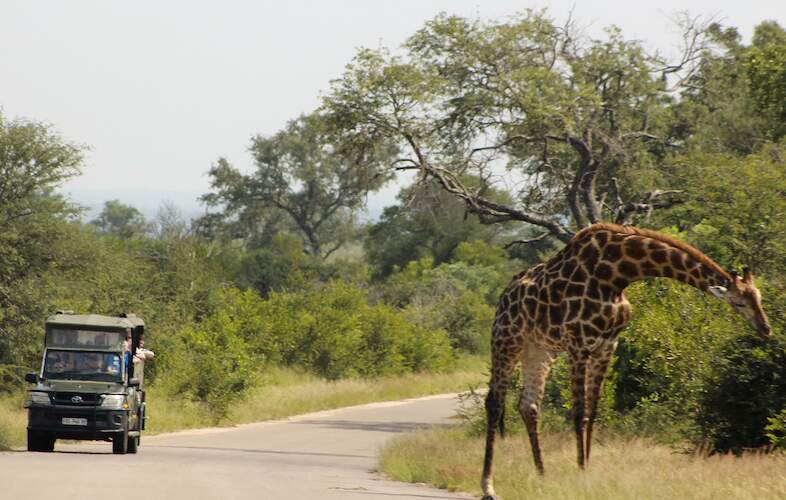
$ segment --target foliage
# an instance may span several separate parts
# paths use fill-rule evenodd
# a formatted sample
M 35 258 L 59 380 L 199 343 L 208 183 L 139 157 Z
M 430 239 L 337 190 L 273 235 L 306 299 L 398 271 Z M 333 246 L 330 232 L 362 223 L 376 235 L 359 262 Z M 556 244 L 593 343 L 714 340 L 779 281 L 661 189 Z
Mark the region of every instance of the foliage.
M 453 348 L 472 353 L 488 353 L 490 342 L 490 327 L 497 299 L 512 274 L 510 263 L 501 257 L 501 251 L 492 249 L 481 241 L 463 243 L 457 248 L 456 257 L 469 260 L 444 263 L 435 267 L 432 259 L 426 258 L 411 262 L 403 269 L 392 274 L 385 282 L 378 285 L 375 292 L 386 303 L 403 308 L 406 315 L 412 322 L 448 332 Z M 479 255 L 484 249 L 488 251 L 483 256 Z
M 758 153 L 739 158 L 724 154 L 695 153 L 679 161 L 681 183 L 692 187 L 684 205 L 675 208 L 662 220 L 666 223 L 687 229 L 686 239 L 729 268 L 748 266 L 756 273 L 781 274 L 786 271 L 786 220 L 783 216 L 786 210 L 786 151 L 783 147 L 769 146 Z
M 687 77 L 678 102 L 669 110 L 673 115 L 670 134 L 674 143 L 683 142 L 707 152 L 717 152 L 744 155 L 755 152 L 770 141 L 779 140 L 783 133 L 783 93 L 785 88 L 783 78 L 783 48 L 786 44 L 786 32 L 775 22 L 764 21 L 756 27 L 751 47 L 743 45 L 738 30 L 733 27 L 725 27 L 716 23 L 709 27 L 708 34 L 712 42 L 712 50 L 704 50 L 699 55 L 697 70 Z
M 381 304 L 371 306 L 367 304 L 365 294 L 354 286 L 333 282 L 319 288 L 299 294 L 288 293 L 274 294 L 262 306 L 261 314 L 268 320 L 264 328 L 259 330 L 258 342 L 268 337 L 274 339 L 279 347 L 282 361 L 288 365 L 297 365 L 313 369 L 320 375 L 330 378 L 383 375 L 413 371 L 439 371 L 446 367 L 451 355 L 448 339 L 443 331 L 430 329 L 406 321 L 402 315 L 388 306 Z
M 380 171 L 380 163 L 387 160 L 392 151 L 382 144 L 359 155 L 346 156 L 332 144 L 319 116 L 314 114 L 291 121 L 285 129 L 271 137 L 255 136 L 250 147 L 256 166 L 256 172 L 246 176 L 222 159 L 210 169 L 212 192 L 202 197 L 208 204 L 214 206 L 224 205 L 223 218 L 230 218 L 238 214 L 242 220 L 251 214 L 264 220 L 275 221 L 283 214 L 292 230 L 302 237 L 307 254 L 322 257 L 329 256 L 354 236 L 353 231 L 355 211 L 363 206 L 366 194 L 379 188 L 386 178 Z
M 83 148 L 66 142 L 50 126 L 30 121 L 19 120 L 9 121 L 0 113 L 0 376 L 3 382 L 18 382 L 20 375 L 35 354 L 34 340 L 41 337 L 33 332 L 32 325 L 44 314 L 53 294 L 49 273 L 61 269 L 66 269 L 75 263 L 64 241 L 71 232 L 65 221 L 75 214 L 75 210 L 60 196 L 53 193 L 53 189 L 78 173 L 81 165 Z
M 359 152 L 382 141 L 397 143 L 403 152 L 395 167 L 418 171 L 423 179 L 432 179 L 486 223 L 517 221 L 530 224 L 564 242 L 569 240 L 573 229 L 606 218 L 629 223 L 633 217 L 672 204 L 669 191 L 653 190 L 662 183 L 657 166 L 666 154 L 668 105 L 671 101 L 664 66 L 676 72 L 683 65 L 671 66 L 646 52 L 638 42 L 625 40 L 617 29 L 609 29 L 603 40 L 586 40 L 574 32 L 573 25 L 560 26 L 541 12 L 529 11 L 503 22 L 484 22 L 446 15 L 437 16 L 408 40 L 400 57 L 385 50 L 361 50 L 324 99 L 325 114 L 341 139 L 341 147 Z M 503 164 L 526 182 L 511 201 L 501 203 L 486 194 L 496 178 L 495 166 Z M 469 185 L 462 179 L 467 175 L 481 180 L 480 190 Z M 690 47 L 685 60 L 691 60 L 694 55 Z
M 771 445 L 776 448 L 786 449 L 786 408 L 776 415 L 768 418 L 768 425 L 765 427 L 766 435 Z
M 174 389 L 174 393 L 183 395 L 189 398 L 207 403 L 217 421 L 225 415 L 231 402 L 240 397 L 247 388 L 254 385 L 255 363 L 242 339 L 223 329 L 223 323 L 214 320 L 209 325 L 203 324 L 196 328 L 188 327 L 178 332 L 177 343 L 169 345 L 163 356 L 162 362 L 170 380 L 165 381 L 166 385 Z
M 320 260 L 304 252 L 302 240 L 296 236 L 286 233 L 279 233 L 273 237 L 271 243 L 265 247 L 251 250 L 243 256 L 238 276 L 238 283 L 242 286 L 249 286 L 266 295 L 273 291 L 281 291 L 302 289 L 309 283 L 316 279 L 321 262 Z
M 747 63 L 747 70 L 751 92 L 758 111 L 765 116 L 770 127 L 767 131 L 768 136 L 777 141 L 786 134 L 786 76 L 786 40 L 781 40 L 779 44 L 771 43 L 763 48 L 755 47 L 751 49 Z
M 429 329 L 407 322 L 400 313 L 385 305 L 369 306 L 362 290 L 340 282 L 331 282 L 319 288 L 297 292 L 273 292 L 264 300 L 251 290 L 244 291 L 229 288 L 215 292 L 210 300 L 209 311 L 196 326 L 186 328 L 178 333 L 176 342 L 169 344 L 163 361 L 168 373 L 183 372 L 176 377 L 183 380 L 178 387 L 192 394 L 194 398 L 210 402 L 215 398 L 217 407 L 225 407 L 231 394 L 242 391 L 252 380 L 250 371 L 282 365 L 301 367 L 329 379 L 391 375 L 422 371 L 440 371 L 446 368 L 452 356 L 447 337 L 443 331 Z M 193 371 L 204 371 L 210 375 L 195 377 Z
M 377 277 L 389 276 L 396 268 L 403 268 L 408 262 L 429 256 L 438 265 L 451 259 L 458 246 L 467 241 L 478 240 L 489 242 L 499 239 L 502 228 L 484 225 L 479 222 L 475 216 L 467 216 L 462 202 L 444 191 L 433 181 L 403 188 L 398 195 L 399 204 L 385 208 L 379 220 L 370 227 L 364 240 L 364 244 L 368 259 L 375 265 Z M 495 193 L 495 197 L 502 198 L 502 193 Z
M 90 222 L 102 233 L 125 239 L 143 235 L 151 228 L 139 210 L 132 206 L 126 205 L 117 200 L 111 200 L 104 203 L 104 207 L 96 219 Z
M 771 419 L 777 419 L 786 408 L 786 341 L 779 337 L 763 340 L 749 334 L 730 339 L 720 350 L 718 358 L 709 377 L 700 401 L 701 409 L 698 421 L 704 437 L 710 441 L 714 449 L 721 451 L 731 451 L 738 454 L 747 448 L 758 448 L 766 445 L 773 439 L 768 437 L 773 431 Z

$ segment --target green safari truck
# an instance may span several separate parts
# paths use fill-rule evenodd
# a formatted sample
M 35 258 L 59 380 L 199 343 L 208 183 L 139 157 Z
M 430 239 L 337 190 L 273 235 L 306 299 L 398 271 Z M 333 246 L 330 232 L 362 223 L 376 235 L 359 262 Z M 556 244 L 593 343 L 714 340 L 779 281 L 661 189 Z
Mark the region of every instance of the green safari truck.
M 44 349 L 40 373 L 27 373 L 25 380 L 36 385 L 30 391 L 25 406 L 28 410 L 27 447 L 29 451 L 52 452 L 57 439 L 110 441 L 115 454 L 136 453 L 145 424 L 144 361 L 134 359 L 144 335 L 144 321 L 133 314 L 124 314 L 116 317 L 99 315 L 78 315 L 60 311 L 46 320 Z

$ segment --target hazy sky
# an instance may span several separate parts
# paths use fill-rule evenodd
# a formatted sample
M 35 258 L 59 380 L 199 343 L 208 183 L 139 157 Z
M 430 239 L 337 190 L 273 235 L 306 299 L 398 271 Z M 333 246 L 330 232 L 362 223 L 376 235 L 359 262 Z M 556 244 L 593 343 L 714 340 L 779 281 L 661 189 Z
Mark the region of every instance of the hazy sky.
M 786 1 L 770 0 L 729 1 L 715 0 L 641 2 L 608 0 L 535 2 L 492 0 L 367 0 L 211 1 L 73 1 L 1 0 L 0 5 L 0 107 L 7 118 L 24 117 L 52 123 L 67 139 L 90 146 L 83 175 L 65 186 L 77 198 L 87 192 L 183 192 L 185 197 L 208 190 L 207 170 L 217 157 L 225 156 L 242 169 L 252 164 L 246 151 L 251 135 L 274 133 L 290 119 L 317 106 L 320 93 L 326 91 L 331 79 L 338 77 L 359 47 L 397 46 L 438 12 L 498 19 L 527 8 L 548 6 L 551 14 L 562 21 L 573 6 L 575 18 L 593 33 L 610 24 L 619 25 L 627 37 L 641 39 L 648 45 L 667 51 L 678 42 L 669 15 L 689 5 L 691 14 L 714 15 L 729 25 L 737 26 L 747 39 L 756 23 L 769 18 L 786 25 Z

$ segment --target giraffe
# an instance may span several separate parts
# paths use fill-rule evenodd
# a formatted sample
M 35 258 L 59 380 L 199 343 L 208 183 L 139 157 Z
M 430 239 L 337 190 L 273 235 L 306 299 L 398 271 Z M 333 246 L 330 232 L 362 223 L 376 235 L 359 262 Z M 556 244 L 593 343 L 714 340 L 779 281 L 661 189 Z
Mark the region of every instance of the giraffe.
M 617 336 L 629 321 L 631 308 L 623 292 L 634 281 L 654 277 L 666 277 L 685 283 L 726 301 L 762 335 L 771 336 L 771 329 L 750 271 L 745 268 L 744 277 L 726 271 L 711 259 L 690 245 L 655 231 L 610 224 L 595 224 L 578 232 L 565 247 L 549 260 L 515 276 L 501 295 L 492 328 L 492 362 L 491 377 L 485 403 L 488 420 L 485 455 L 481 484 L 484 500 L 494 500 L 492 465 L 496 430 L 503 432 L 505 394 L 514 370 L 520 363 L 522 390 L 518 408 L 527 430 L 537 471 L 542 475 L 544 470 L 537 430 L 539 410 L 548 373 L 560 353 L 566 352 L 571 366 L 573 425 L 577 440 L 578 466 L 583 469 L 589 461 L 593 424 L 597 415 L 598 398 L 606 371 L 617 345 Z

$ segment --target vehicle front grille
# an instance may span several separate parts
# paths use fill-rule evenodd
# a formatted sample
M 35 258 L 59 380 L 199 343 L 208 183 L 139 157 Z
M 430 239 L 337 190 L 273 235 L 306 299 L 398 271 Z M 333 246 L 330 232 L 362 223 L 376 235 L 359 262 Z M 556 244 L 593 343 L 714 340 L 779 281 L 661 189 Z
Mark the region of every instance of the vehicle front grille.
M 84 406 L 94 406 L 98 404 L 100 396 L 99 394 L 87 393 L 63 392 L 54 392 L 52 395 L 52 403 L 59 405 Z

